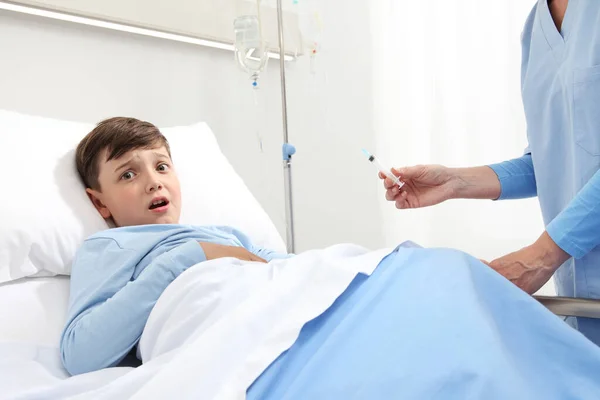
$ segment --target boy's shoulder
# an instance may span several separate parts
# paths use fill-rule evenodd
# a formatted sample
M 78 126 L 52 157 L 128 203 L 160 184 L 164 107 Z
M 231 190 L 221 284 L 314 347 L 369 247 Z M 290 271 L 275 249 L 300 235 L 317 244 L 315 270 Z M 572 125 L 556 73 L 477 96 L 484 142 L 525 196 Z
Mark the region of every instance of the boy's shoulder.
M 197 233 L 211 236 L 218 233 L 225 234 L 232 234 L 236 232 L 234 228 L 223 226 L 199 226 L 183 224 L 149 224 L 147 225 L 142 225 L 112 228 L 95 233 L 88 237 L 84 242 L 89 243 L 102 241 L 109 242 L 113 242 L 120 247 L 132 249 L 137 247 L 147 241 L 157 242 L 174 235 L 181 235 Z
M 134 238 L 139 241 L 145 237 L 170 234 L 180 231 L 193 229 L 191 226 L 178 224 L 150 224 L 146 225 L 141 225 L 111 228 L 97 232 L 89 236 L 86 240 L 86 242 L 100 240 L 102 239 L 114 241 L 118 243 L 124 243 Z

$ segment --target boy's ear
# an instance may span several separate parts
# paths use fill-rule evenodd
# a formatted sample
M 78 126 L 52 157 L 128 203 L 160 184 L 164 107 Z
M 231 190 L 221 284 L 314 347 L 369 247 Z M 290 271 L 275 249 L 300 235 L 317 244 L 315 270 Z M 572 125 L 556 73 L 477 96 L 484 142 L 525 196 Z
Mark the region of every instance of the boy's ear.
M 111 217 L 111 212 L 101 200 L 102 194 L 99 192 L 90 188 L 86 188 L 86 192 L 93 204 L 103 218 L 107 219 Z

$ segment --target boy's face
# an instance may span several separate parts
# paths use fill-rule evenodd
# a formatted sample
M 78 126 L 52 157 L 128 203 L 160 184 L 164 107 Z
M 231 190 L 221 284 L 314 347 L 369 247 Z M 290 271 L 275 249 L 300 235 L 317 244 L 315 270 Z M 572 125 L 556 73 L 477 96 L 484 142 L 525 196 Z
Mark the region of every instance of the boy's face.
M 106 150 L 101 157 L 98 180 L 101 190 L 86 189 L 95 207 L 105 219 L 112 217 L 117 226 L 125 226 L 155 224 L 178 224 L 181 210 L 181 201 L 180 184 L 171 160 L 165 146 L 152 149 L 139 149 L 133 150 L 116 159 L 105 161 L 107 157 Z

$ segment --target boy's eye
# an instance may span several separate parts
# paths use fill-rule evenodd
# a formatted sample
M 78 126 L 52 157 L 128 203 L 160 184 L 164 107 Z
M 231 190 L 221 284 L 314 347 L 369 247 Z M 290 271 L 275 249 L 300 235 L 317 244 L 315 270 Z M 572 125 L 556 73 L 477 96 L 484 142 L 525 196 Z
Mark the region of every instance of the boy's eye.
M 161 163 L 163 164 L 158 165 L 157 170 L 161 172 L 165 172 L 169 170 L 169 165 L 165 163 Z
M 121 177 L 122 180 L 128 180 L 132 179 L 135 175 L 132 171 L 126 171 Z

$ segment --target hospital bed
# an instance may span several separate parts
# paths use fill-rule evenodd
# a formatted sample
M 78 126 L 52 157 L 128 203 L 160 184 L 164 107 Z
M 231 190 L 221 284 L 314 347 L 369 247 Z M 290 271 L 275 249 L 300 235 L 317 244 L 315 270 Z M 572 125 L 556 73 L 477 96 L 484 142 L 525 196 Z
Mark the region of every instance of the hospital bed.
M 0 219 L 4 223 L 0 228 L 0 304 L 9 306 L 0 308 L 0 399 L 4 399 L 7 392 L 18 393 L 26 388 L 47 386 L 60 390 L 64 382 L 77 382 L 75 386 L 89 384 L 90 376 L 69 377 L 59 360 L 58 341 L 66 318 L 70 265 L 74 252 L 83 239 L 94 232 L 107 228 L 85 196 L 73 164 L 73 149 L 82 136 L 91 129 L 90 125 L 0 111 L 0 140 L 0 148 L 9 149 L 4 158 L 5 163 L 20 173 L 5 176 L 4 185 L 21 189 L 10 196 L 10 203 L 0 207 Z M 260 246 L 285 252 L 285 244 L 270 219 L 222 153 L 214 135 L 207 124 L 201 122 L 185 126 L 162 128 L 170 143 L 173 156 L 177 161 L 183 193 L 184 210 L 181 223 L 235 226 L 246 233 Z M 600 301 L 544 296 L 534 297 L 556 315 L 600 318 Z M 108 369 L 92 376 L 94 386 L 117 379 L 130 371 L 130 367 Z M 23 182 L 36 182 L 36 185 L 23 185 Z

